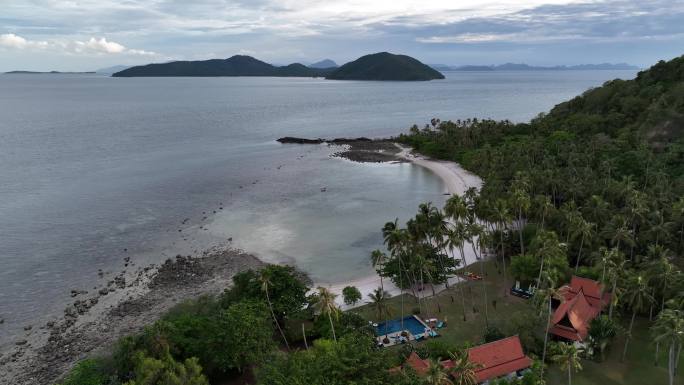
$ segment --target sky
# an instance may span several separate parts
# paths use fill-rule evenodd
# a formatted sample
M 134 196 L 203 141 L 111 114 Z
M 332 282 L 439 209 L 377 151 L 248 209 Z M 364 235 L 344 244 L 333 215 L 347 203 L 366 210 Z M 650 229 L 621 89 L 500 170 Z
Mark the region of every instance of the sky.
M 86 71 L 114 65 L 128 65 L 175 60 L 198 60 L 244 54 L 275 64 L 308 63 L 327 58 L 343 63 L 369 53 L 385 51 L 410 55 L 426 63 L 451 65 L 521 63 L 536 65 L 567 65 L 593 63 L 626 63 L 646 67 L 662 59 L 669 59 L 684 54 L 684 0 L 321 0 L 0 0 L 0 71 L 34 70 Z

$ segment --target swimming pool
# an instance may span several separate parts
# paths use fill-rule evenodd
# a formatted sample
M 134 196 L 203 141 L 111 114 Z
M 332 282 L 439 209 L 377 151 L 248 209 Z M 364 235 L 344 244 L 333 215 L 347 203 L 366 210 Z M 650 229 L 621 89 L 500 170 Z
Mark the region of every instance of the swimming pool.
M 408 330 L 411 334 L 415 335 L 419 335 L 425 333 L 425 325 L 418 320 L 414 315 L 403 317 L 403 330 L 402 327 L 402 320 L 401 318 L 380 323 L 378 325 L 375 329 L 376 329 L 376 335 L 380 336 L 397 332 L 404 330 Z

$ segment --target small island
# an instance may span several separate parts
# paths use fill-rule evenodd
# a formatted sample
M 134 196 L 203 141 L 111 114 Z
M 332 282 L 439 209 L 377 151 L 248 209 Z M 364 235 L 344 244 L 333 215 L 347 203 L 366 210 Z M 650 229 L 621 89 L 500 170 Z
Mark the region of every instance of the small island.
M 413 58 L 403 55 L 397 55 L 384 52 L 364 56 L 341 67 L 319 68 L 296 63 L 285 66 L 275 66 L 249 56 L 236 55 L 226 59 L 215 59 L 200 61 L 177 61 L 166 63 L 151 64 L 133 67 L 114 73 L 112 77 L 223 77 L 246 76 L 293 77 L 322 77 L 335 80 L 401 80 L 408 81 L 441 79 L 445 78 L 441 73 Z
M 381 52 L 373 54 L 366 55 L 354 61 L 345 64 L 328 75 L 326 79 L 343 80 L 374 80 L 397 81 L 424 81 L 436 79 L 444 79 L 444 75 L 438 71 L 409 56 L 392 54 L 387 52 Z

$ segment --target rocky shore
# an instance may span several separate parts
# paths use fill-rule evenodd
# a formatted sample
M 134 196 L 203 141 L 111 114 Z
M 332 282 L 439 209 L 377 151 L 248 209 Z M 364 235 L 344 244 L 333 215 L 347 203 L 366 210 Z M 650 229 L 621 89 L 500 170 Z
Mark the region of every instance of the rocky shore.
M 231 277 L 238 272 L 263 266 L 263 262 L 253 256 L 235 249 L 213 249 L 195 257 L 178 255 L 158 266 L 152 265 L 139 269 L 133 275 L 122 272 L 100 289 L 92 293 L 82 290 L 71 290 L 72 298 L 80 297 L 65 309 L 63 317 L 41 326 L 28 325 L 24 328 L 27 334 L 15 342 L 14 348 L 0 353 L 0 385 L 51 385 L 62 376 L 79 360 L 106 350 L 120 337 L 134 333 L 157 320 L 161 315 L 180 302 L 206 294 L 219 293 L 231 284 Z
M 394 143 L 391 139 L 370 139 L 365 137 L 353 138 L 345 138 L 325 139 L 319 138 L 313 139 L 294 137 L 283 137 L 276 140 L 284 144 L 326 144 L 329 146 L 339 146 L 341 150 L 333 154 L 333 156 L 343 158 L 357 162 L 371 163 L 394 162 L 404 162 L 408 160 L 397 156 L 401 150 Z

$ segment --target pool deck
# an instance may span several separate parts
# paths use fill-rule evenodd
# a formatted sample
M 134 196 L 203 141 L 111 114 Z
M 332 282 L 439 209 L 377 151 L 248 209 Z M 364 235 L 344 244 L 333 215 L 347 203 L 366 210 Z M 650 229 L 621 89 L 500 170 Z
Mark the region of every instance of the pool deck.
M 376 337 L 377 345 L 385 347 L 389 347 L 403 343 L 400 341 L 401 333 L 405 331 L 407 334 L 407 342 L 417 340 L 417 336 L 412 333 L 407 329 L 402 331 L 398 331 L 390 333 Z M 413 314 L 413 318 L 421 324 L 427 331 L 428 329 L 434 333 L 433 338 L 440 335 L 425 322 L 417 316 Z M 425 339 L 430 338 L 429 332 L 425 332 L 418 335 L 418 339 Z M 385 338 L 389 338 L 389 343 L 382 342 Z

